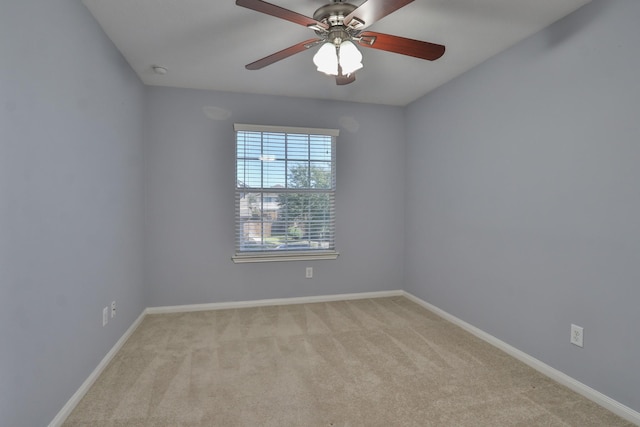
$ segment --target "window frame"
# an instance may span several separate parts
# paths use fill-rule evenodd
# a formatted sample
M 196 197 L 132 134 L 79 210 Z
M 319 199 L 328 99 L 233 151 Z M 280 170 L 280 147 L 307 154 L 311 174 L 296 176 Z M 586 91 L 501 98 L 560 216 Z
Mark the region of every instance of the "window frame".
M 252 263 L 261 262 L 315 260 L 326 259 L 336 259 L 340 253 L 335 249 L 335 231 L 336 153 L 336 141 L 339 134 L 339 129 L 311 128 L 299 127 L 244 124 L 234 123 L 234 162 L 235 180 L 234 201 L 234 255 L 232 259 L 234 263 Z M 273 192 L 273 187 L 263 187 L 264 171 L 260 174 L 262 183 L 261 187 L 253 187 L 263 197 L 268 194 L 293 194 L 297 193 L 306 194 L 320 193 L 329 195 L 331 201 L 332 221 L 332 248 L 328 249 L 294 250 L 275 250 L 241 251 L 240 227 L 242 223 L 240 208 L 241 193 L 251 193 L 250 187 L 239 186 L 238 173 L 239 158 L 238 153 L 238 132 L 250 132 L 295 134 L 302 135 L 318 135 L 331 137 L 331 185 L 329 189 L 307 189 L 285 188 Z M 305 161 L 312 163 L 313 159 L 309 156 Z M 288 155 L 284 156 L 289 159 Z

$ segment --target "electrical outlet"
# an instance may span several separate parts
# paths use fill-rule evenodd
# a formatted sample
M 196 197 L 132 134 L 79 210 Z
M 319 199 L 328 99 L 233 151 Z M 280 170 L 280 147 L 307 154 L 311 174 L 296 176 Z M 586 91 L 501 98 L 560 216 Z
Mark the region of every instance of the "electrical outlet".
M 104 307 L 102 313 L 102 325 L 103 327 L 107 325 L 109 316 L 108 313 L 109 313 L 109 309 L 108 307 Z
M 313 268 L 311 267 L 306 267 L 306 278 L 312 278 L 313 276 Z
M 571 335 L 570 342 L 575 345 L 581 347 L 583 347 L 583 338 L 584 332 L 582 327 L 572 324 L 571 325 Z
M 116 314 L 116 301 L 112 301 L 111 306 L 111 318 L 114 318 Z

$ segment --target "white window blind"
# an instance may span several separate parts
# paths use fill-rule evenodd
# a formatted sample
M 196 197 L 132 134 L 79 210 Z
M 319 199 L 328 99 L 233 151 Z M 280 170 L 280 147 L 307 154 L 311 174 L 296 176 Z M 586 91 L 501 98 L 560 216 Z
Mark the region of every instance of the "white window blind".
M 234 262 L 279 261 L 305 259 L 329 259 L 337 257 L 335 247 L 335 189 L 336 185 L 335 166 L 336 162 L 335 149 L 338 130 L 283 127 L 236 124 L 235 253 Z

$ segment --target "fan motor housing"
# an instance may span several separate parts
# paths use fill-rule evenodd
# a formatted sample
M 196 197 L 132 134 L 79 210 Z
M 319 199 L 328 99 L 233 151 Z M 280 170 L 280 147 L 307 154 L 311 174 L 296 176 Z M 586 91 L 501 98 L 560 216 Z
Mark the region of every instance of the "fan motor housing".
M 321 7 L 314 12 L 313 18 L 318 21 L 326 23 L 332 27 L 335 26 L 343 25 L 344 18 L 358 7 L 349 3 L 332 3 Z

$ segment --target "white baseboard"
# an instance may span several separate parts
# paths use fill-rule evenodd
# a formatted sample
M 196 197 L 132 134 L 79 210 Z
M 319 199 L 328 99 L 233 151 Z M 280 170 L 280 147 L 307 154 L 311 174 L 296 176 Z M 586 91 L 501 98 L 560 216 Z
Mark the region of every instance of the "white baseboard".
M 174 313 L 200 311 L 255 307 L 266 306 L 287 305 L 311 303 L 350 300 L 401 296 L 405 295 L 403 290 L 393 290 L 389 291 L 385 291 L 358 293 L 303 297 L 246 301 L 199 304 L 173 306 L 155 307 L 146 308 L 146 314 L 153 314 Z
M 54 419 L 50 422 L 49 427 L 60 427 L 75 408 L 110 362 L 127 340 L 137 328 L 142 321 L 145 315 L 144 310 L 105 356 L 94 370 L 59 412 Z
M 586 385 L 514 347 L 470 324 L 427 302 L 403 290 L 402 294 L 409 299 L 479 338 L 496 347 L 550 378 L 576 392 L 630 422 L 640 426 L 640 413 L 632 409 Z

